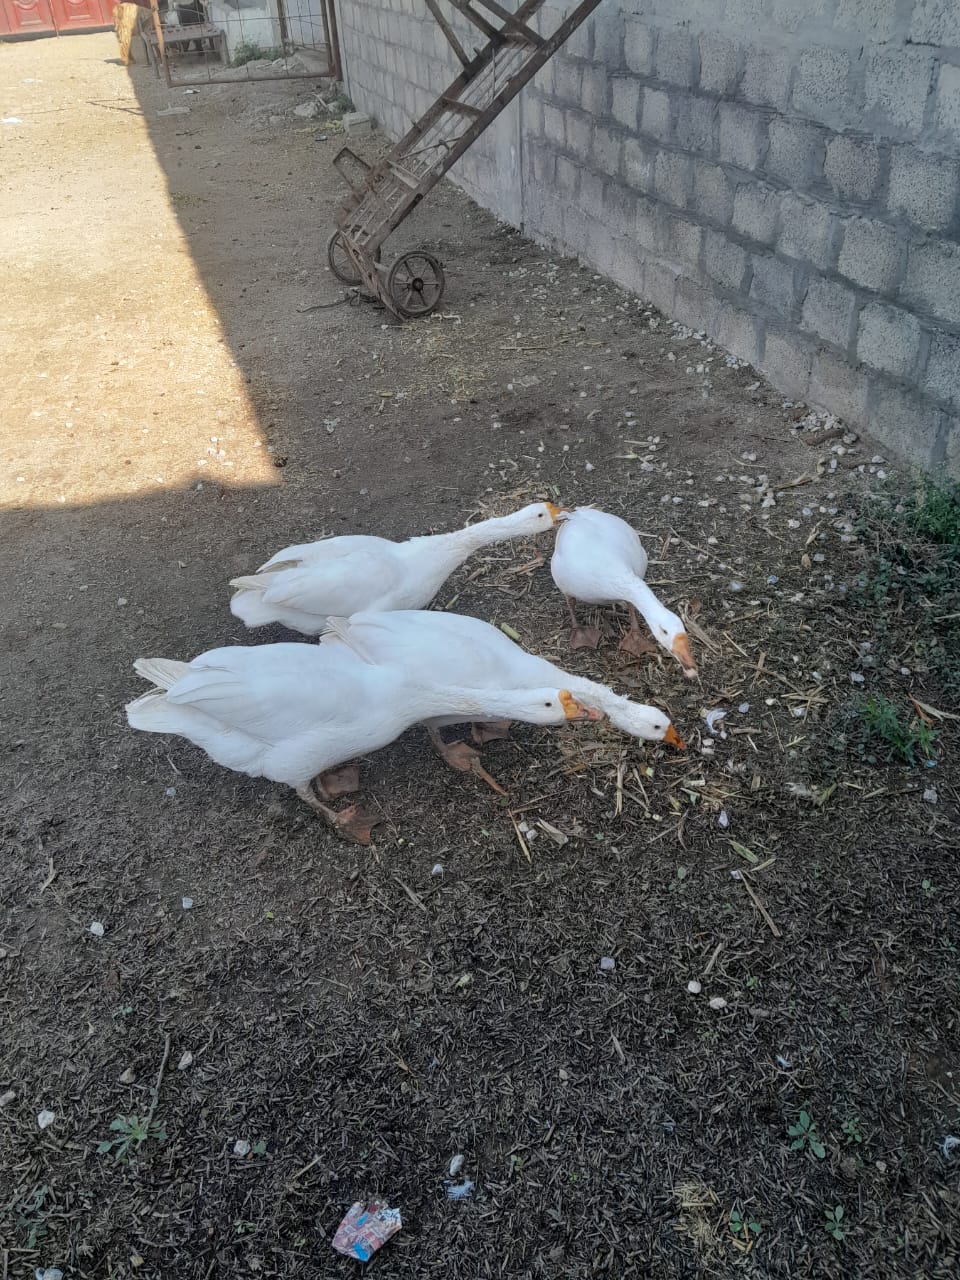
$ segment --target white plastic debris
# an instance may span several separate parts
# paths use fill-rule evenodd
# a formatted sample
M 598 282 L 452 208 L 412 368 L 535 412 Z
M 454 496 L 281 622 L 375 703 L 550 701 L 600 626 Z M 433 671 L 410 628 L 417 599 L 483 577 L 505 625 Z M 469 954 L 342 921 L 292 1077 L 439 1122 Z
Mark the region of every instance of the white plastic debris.
M 63 1280 L 64 1274 L 62 1270 L 56 1267 L 50 1267 L 45 1269 L 35 1268 L 35 1276 L 36 1280 Z
M 104 925 L 98 921 L 93 921 L 89 926 L 89 932 L 94 936 L 98 938 L 103 938 L 105 931 Z
M 443 864 L 436 862 L 431 869 L 431 876 L 441 876 L 444 872 Z
M 936 787 L 929 787 L 921 794 L 924 801 L 930 804 L 934 804 L 938 803 L 938 792 Z
M 864 684 L 865 678 L 863 674 L 858 672 L 850 672 L 850 680 L 852 684 L 860 685 Z
M 465 1158 L 462 1153 L 457 1153 L 451 1158 L 448 1172 L 451 1179 L 456 1177 L 463 1168 L 465 1162 Z
M 692 980 L 687 983 L 686 989 L 688 993 L 696 995 L 700 994 L 702 990 L 702 984 L 696 980 Z
M 943 1141 L 941 1150 L 946 1158 L 950 1159 L 956 1155 L 960 1155 L 960 1137 L 949 1135 Z
M 750 709 L 750 703 L 745 702 L 738 705 L 738 712 L 741 714 L 747 714 Z
M 245 1157 L 251 1152 L 251 1145 L 249 1141 L 245 1139 L 237 1139 L 234 1144 L 233 1149 L 233 1153 L 239 1157 Z
M 744 583 L 734 580 L 729 583 L 729 591 L 736 593 L 742 591 L 744 588 Z
M 452 1201 L 457 1201 L 465 1199 L 469 1197 L 475 1185 L 472 1180 L 466 1179 L 463 1183 L 455 1185 L 448 1185 L 446 1191 L 448 1199 Z
M 729 817 L 727 811 L 722 807 L 718 815 L 718 824 L 721 829 L 726 830 L 729 826 Z
M 783 1055 L 778 1054 L 776 1057 L 777 1064 L 784 1070 L 792 1070 L 793 1066 L 792 1061 Z
M 715 708 L 706 713 L 705 720 L 708 731 L 712 734 L 716 734 L 721 721 L 726 717 L 727 713 L 724 709 L 719 708 Z
M 727 1001 L 722 997 L 714 997 L 709 1000 L 709 1006 L 712 1010 L 721 1011 L 727 1007 Z
M 16 1099 L 16 1091 L 12 1089 L 9 1089 L 0 1095 L 0 1109 Z
M 37 1122 L 39 1130 L 44 1130 L 54 1123 L 56 1116 L 51 1110 L 43 1109 L 37 1115 Z
M 603 972 L 613 972 L 616 967 L 616 962 L 614 958 L 609 956 L 601 956 L 599 963 L 599 969 Z
M 22 118 L 12 116 L 10 117 L 4 117 L 0 122 L 5 125 L 19 125 L 23 123 Z
M 172 798 L 176 796 L 176 788 L 172 786 L 165 788 L 165 797 Z
M 178 1062 L 177 1067 L 177 1071 L 183 1071 L 189 1068 L 193 1062 L 193 1056 L 191 1051 L 185 1050 L 182 1054 Z
M 194 900 L 190 897 L 184 896 L 181 901 L 182 901 L 182 908 L 185 910 L 189 910 L 193 908 L 194 904 Z

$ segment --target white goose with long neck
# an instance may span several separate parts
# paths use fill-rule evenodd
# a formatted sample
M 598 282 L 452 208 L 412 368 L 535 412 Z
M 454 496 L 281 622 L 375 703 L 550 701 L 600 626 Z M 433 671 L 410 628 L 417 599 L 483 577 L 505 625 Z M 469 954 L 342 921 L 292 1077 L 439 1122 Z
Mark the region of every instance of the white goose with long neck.
M 507 516 L 488 519 L 451 533 L 416 537 L 400 543 L 374 536 L 346 535 L 282 549 L 253 574 L 231 580 L 236 592 L 230 603 L 231 612 L 251 627 L 279 623 L 306 635 L 318 635 L 326 627 L 328 616 L 347 616 L 362 610 L 418 609 L 428 604 L 450 574 L 478 549 L 498 542 L 551 530 L 562 509 L 550 502 L 531 504 Z
M 697 666 L 692 656 L 686 631 L 679 617 L 664 605 L 644 581 L 648 559 L 637 532 L 619 517 L 588 507 L 581 507 L 563 515 L 550 568 L 554 583 L 567 598 L 572 610 L 574 601 L 604 605 L 626 601 L 643 618 L 656 642 L 679 661 L 686 676 L 697 675 Z
M 142 731 L 180 735 L 204 750 L 214 761 L 232 770 L 288 784 L 302 794 L 313 778 L 351 759 L 386 746 L 415 723 L 439 716 L 467 720 L 504 717 L 547 726 L 600 717 L 550 681 L 542 688 L 464 688 L 429 677 L 420 682 L 398 668 L 365 660 L 345 646 L 287 643 L 211 650 L 188 663 L 165 659 L 137 659 L 134 669 L 156 687 L 126 707 L 129 725 Z
M 502 687 L 531 688 L 556 685 L 570 691 L 578 702 L 604 713 L 615 727 L 641 740 L 664 741 L 681 749 L 684 745 L 667 715 L 657 708 L 633 702 L 600 683 L 571 674 L 546 659 L 527 652 L 492 625 L 474 617 L 435 611 L 398 611 L 387 613 L 364 612 L 347 619 L 330 619 L 330 630 L 321 637 L 321 647 L 346 645 L 365 660 L 404 671 L 412 679 L 455 683 L 477 689 Z M 434 719 L 435 724 L 457 722 L 448 717 Z

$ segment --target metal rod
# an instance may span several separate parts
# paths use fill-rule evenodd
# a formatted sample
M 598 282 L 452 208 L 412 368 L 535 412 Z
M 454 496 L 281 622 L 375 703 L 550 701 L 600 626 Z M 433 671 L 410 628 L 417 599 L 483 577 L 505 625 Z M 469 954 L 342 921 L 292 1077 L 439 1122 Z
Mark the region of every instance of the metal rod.
M 458 59 L 465 68 L 469 65 L 470 59 L 459 42 L 450 24 L 442 12 L 436 0 L 425 0 L 426 5 L 436 20 Z

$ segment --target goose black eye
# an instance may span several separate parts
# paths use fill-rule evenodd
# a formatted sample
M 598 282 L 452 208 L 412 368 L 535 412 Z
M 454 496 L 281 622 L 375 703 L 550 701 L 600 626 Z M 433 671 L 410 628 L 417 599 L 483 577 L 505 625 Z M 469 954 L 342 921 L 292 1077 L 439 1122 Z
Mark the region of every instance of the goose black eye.
M 546 708 L 550 708 L 553 704 L 549 701 L 547 701 L 543 704 Z

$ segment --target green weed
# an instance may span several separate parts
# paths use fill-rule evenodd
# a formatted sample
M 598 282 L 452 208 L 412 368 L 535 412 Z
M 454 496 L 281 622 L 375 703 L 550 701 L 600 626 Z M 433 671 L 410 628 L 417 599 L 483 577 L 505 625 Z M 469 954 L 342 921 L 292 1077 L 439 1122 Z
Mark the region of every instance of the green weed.
M 937 735 L 935 730 L 918 717 L 906 721 L 894 704 L 881 693 L 858 700 L 855 708 L 865 730 L 864 752 L 865 758 L 870 758 L 866 751 L 872 746 L 888 759 L 895 758 L 912 765 L 932 758 Z
M 848 1234 L 843 1224 L 844 1212 L 842 1206 L 837 1205 L 832 1208 L 825 1209 L 825 1219 L 824 1228 L 833 1238 L 837 1243 L 842 1243 Z
M 787 1127 L 787 1134 L 794 1139 L 790 1145 L 792 1150 L 801 1150 L 809 1149 L 816 1158 L 821 1160 L 825 1158 L 826 1150 L 824 1145 L 820 1138 L 813 1120 L 807 1111 L 801 1110 L 796 1123 Z
M 235 51 L 230 65 L 235 68 L 243 66 L 253 61 L 260 60 L 272 61 L 283 56 L 283 49 L 279 47 L 263 48 L 258 43 L 245 41 L 238 45 Z
M 102 1140 L 97 1147 L 97 1153 L 101 1155 L 112 1153 L 115 1162 L 126 1163 L 132 1150 L 135 1154 L 149 1138 L 161 1143 L 166 1140 L 167 1135 L 158 1122 L 132 1115 L 115 1117 L 108 1128 L 118 1136 Z

